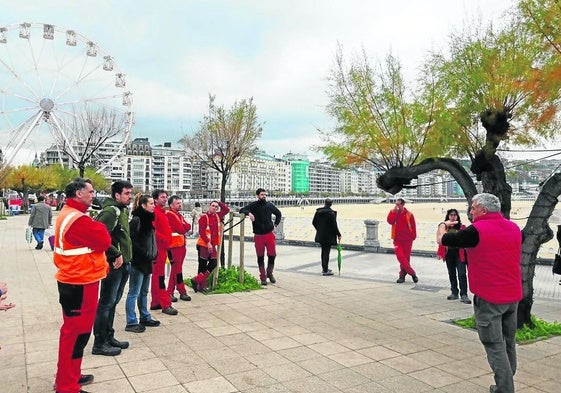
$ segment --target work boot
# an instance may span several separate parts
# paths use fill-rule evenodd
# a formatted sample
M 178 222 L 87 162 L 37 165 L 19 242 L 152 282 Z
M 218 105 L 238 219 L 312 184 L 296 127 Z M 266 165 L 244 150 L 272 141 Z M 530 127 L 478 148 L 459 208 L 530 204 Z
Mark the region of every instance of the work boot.
M 466 295 L 462 295 L 460 300 L 461 302 L 466 304 L 470 304 L 472 303 L 468 296 Z
M 105 342 L 100 346 L 96 347 L 96 346 L 92 347 L 92 354 L 94 355 L 115 356 L 120 354 L 121 352 L 121 348 L 111 346 L 109 343 Z
M 127 349 L 129 346 L 129 342 L 125 341 L 120 341 L 114 338 L 115 337 L 110 337 L 108 340 L 109 345 L 111 345 L 111 346 L 123 349 Z
M 417 276 L 416 275 L 412 275 L 412 279 L 414 283 L 417 283 L 419 281 Z
M 39 250 L 43 248 L 43 242 L 38 242 L 37 247 L 36 245 L 35 249 Z
M 447 300 L 457 300 L 459 298 L 458 294 L 451 293 L 451 294 L 447 296 Z
M 173 316 L 178 314 L 178 311 L 174 308 L 171 306 L 168 307 L 162 310 L 162 313 Z
M 400 276 L 396 281 L 396 283 L 404 283 L 405 281 L 405 277 Z
M 94 375 L 90 374 L 82 374 L 80 377 L 78 382 L 80 386 L 88 385 L 94 382 Z
M 180 299 L 184 301 L 191 301 L 191 297 L 187 294 L 180 294 Z
M 178 300 L 179 299 L 172 294 L 170 294 L 169 297 L 170 297 L 170 301 L 173 302 L 177 302 Z

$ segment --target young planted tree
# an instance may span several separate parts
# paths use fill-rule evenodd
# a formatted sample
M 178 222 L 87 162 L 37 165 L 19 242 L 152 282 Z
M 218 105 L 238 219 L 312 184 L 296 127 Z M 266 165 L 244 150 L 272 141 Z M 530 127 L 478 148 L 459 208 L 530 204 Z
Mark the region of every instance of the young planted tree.
M 469 202 L 476 191 L 473 179 L 452 157 L 468 157 L 472 160 L 471 170 L 482 183 L 484 191 L 497 195 L 501 201 L 503 214 L 509 218 L 511 187 L 507 184 L 503 165 L 496 153 L 500 144 L 506 142 L 529 146 L 552 138 L 559 128 L 557 112 L 561 90 L 544 78 L 552 64 L 552 60 L 532 35 L 518 25 L 512 23 L 509 28 L 495 33 L 491 28 L 451 35 L 449 56 L 433 55 L 422 70 L 418 93 L 405 93 L 392 82 L 400 79 L 397 67 L 389 66 L 377 74 L 368 72 L 367 62 L 355 63 L 348 70 L 343 68 L 339 55 L 331 78 L 329 111 L 338 121 L 333 137 L 327 138 L 322 150 L 336 162 L 347 164 L 367 160 L 375 163 L 386 171 L 378 180 L 379 187 L 394 195 L 420 174 L 436 169 L 448 170 L 461 186 Z M 544 216 L 549 217 L 557 199 L 556 188 L 545 185 L 525 229 L 522 263 L 524 286 L 524 299 L 519 309 L 519 325 L 526 323 L 531 324 L 530 315 L 533 293 L 532 279 L 536 256 L 540 245 L 551 238 L 551 233 L 533 236 Z M 384 73 L 394 76 L 384 78 Z
M 224 203 L 226 196 L 226 185 L 232 169 L 242 158 L 252 156 L 257 150 L 256 141 L 262 136 L 262 124 L 258 122 L 257 109 L 252 99 L 236 101 L 229 110 L 215 104 L 215 96 L 209 96 L 209 112 L 200 123 L 199 129 L 192 135 L 184 135 L 179 142 L 187 152 L 204 166 L 214 170 L 221 175 L 220 200 Z

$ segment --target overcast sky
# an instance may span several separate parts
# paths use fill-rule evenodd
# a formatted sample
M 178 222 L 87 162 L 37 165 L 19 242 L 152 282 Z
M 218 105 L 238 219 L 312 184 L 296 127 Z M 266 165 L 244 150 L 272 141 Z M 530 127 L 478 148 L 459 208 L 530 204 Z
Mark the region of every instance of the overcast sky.
M 286 152 L 305 153 L 318 142 L 317 128 L 329 129 L 334 122 L 325 113 L 327 78 L 338 43 L 342 44 L 345 55 L 349 58 L 363 47 L 375 63 L 383 59 L 390 51 L 400 59 L 408 77 L 412 77 L 429 49 L 443 49 L 450 31 L 461 28 L 467 19 L 478 16 L 500 22 L 502 14 L 516 3 L 512 0 L 369 0 L 292 0 L 250 1 L 126 0 L 116 1 L 106 0 L 84 1 L 80 0 L 22 1 L 0 0 L 0 26 L 29 22 L 48 23 L 71 29 L 95 42 L 115 59 L 120 69 L 127 75 L 129 88 L 134 95 L 134 108 L 136 123 L 132 131 L 133 137 L 149 137 L 153 144 L 169 141 L 175 145 L 183 134 L 194 132 L 206 111 L 209 94 L 214 94 L 218 105 L 230 106 L 235 100 L 253 97 L 264 131 L 259 146 L 270 154 L 279 156 Z

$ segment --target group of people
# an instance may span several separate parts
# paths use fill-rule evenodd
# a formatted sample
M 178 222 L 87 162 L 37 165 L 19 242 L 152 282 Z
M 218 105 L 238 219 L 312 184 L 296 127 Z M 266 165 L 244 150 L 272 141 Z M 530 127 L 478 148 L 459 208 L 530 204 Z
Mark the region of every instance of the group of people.
M 143 333 L 147 327 L 156 327 L 161 324 L 149 312 L 157 309 L 170 316 L 179 314 L 171 304 L 179 299 L 174 296 L 176 289 L 181 300 L 190 301 L 183 278 L 183 264 L 186 254 L 186 236 L 193 227 L 181 214 L 182 200 L 173 194 L 169 198 L 165 190 L 156 190 L 151 194 L 137 194 L 129 217 L 129 206 L 133 198 L 133 185 L 127 181 L 115 181 L 111 187 L 111 196 L 105 199 L 99 212 L 94 219 L 87 213 L 94 200 L 95 192 L 90 180 L 78 177 L 65 187 L 66 203 L 59 213 L 55 225 L 53 260 L 57 268 L 56 278 L 63 317 L 60 335 L 55 389 L 57 393 L 86 393 L 81 387 L 93 382 L 94 375 L 80 373 L 84 349 L 94 328 L 93 355 L 117 356 L 130 344 L 115 338 L 114 320 L 116 307 L 122 297 L 127 281 L 130 285 L 125 303 L 126 319 L 125 331 Z M 276 282 L 273 274 L 276 255 L 276 243 L 273 231 L 280 222 L 282 213 L 266 199 L 267 191 L 261 188 L 256 191 L 257 200 L 241 209 L 252 221 L 261 285 L 267 285 L 267 279 L 272 283 Z M 212 200 L 206 213 L 201 212 L 197 222 L 199 236 L 197 242 L 198 264 L 197 274 L 190 280 L 195 292 L 206 290 L 208 277 L 217 265 L 217 251 L 221 241 L 221 225 L 223 217 L 231 211 L 224 203 Z M 167 259 L 172 266 L 167 286 L 165 280 L 165 266 Z M 7 286 L 3 283 L 0 287 L 1 302 L 6 298 Z M 0 303 L 4 310 L 15 305 Z M 266 269 L 264 259 L 265 251 L 268 258 Z M 148 308 L 148 291 L 152 294 Z

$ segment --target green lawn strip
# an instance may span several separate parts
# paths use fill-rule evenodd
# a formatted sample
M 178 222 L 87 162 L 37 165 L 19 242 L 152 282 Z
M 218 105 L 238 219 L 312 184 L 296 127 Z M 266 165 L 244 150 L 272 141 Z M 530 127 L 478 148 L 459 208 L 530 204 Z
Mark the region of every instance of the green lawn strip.
M 254 277 L 246 271 L 244 271 L 244 284 L 240 283 L 239 280 L 240 270 L 238 266 L 233 266 L 229 268 L 220 268 L 219 271 L 217 284 L 214 290 L 206 292 L 208 294 L 219 294 L 241 292 L 262 289 L 260 282 Z M 207 281 L 207 286 L 210 288 L 212 280 L 212 274 Z M 191 287 L 191 283 L 190 279 L 184 280 L 185 284 Z
M 556 321 L 552 323 L 543 320 L 533 315 L 530 317 L 535 327 L 531 328 L 526 325 L 516 331 L 516 339 L 517 343 L 521 344 L 549 338 L 549 337 L 561 335 L 561 324 Z M 454 320 L 453 323 L 461 327 L 471 329 L 476 329 L 475 320 L 475 316 L 468 317 L 470 318 Z

